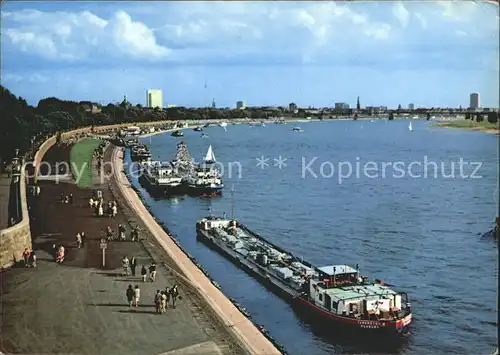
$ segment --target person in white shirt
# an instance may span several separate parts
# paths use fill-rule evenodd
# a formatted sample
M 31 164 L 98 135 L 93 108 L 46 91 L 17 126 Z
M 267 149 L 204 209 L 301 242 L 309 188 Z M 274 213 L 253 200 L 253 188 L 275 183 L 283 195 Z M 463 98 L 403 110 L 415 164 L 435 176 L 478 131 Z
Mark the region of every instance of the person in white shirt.
M 138 285 L 136 285 L 134 290 L 135 300 L 134 298 L 134 303 L 135 307 L 139 307 L 138 306 L 140 299 L 140 290 Z

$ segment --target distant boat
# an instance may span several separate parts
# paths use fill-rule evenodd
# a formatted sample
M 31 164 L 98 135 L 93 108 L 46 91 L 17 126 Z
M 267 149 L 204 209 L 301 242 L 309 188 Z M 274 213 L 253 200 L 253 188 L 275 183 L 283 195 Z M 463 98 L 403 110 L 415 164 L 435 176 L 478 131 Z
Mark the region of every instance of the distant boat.
M 410 121 L 408 128 L 410 130 L 408 131 L 413 131 L 412 125 Z
M 294 127 L 293 126 L 292 131 L 299 132 L 303 132 L 303 130 L 299 127 Z
M 207 135 L 203 133 L 201 135 L 202 138 L 208 138 L 208 135 Z
M 192 130 L 200 132 L 203 131 L 203 128 L 200 126 L 196 127 Z
M 220 125 L 219 126 L 223 128 L 224 128 L 225 131 L 227 131 L 226 126 L 227 128 L 227 123 L 226 122 L 222 122 L 218 124 Z
M 171 136 L 178 137 L 182 137 L 184 135 L 182 131 L 175 131 L 173 132 L 172 132 Z
M 210 145 L 204 159 L 204 163 L 209 164 L 214 164 L 216 161 L 216 159 L 212 149 L 212 146 Z

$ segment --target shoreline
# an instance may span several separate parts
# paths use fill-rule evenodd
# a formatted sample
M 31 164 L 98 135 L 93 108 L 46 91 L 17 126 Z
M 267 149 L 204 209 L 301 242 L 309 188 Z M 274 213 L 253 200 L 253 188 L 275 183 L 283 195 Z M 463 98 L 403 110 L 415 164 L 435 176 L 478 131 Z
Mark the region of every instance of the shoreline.
M 438 122 L 434 122 L 432 125 L 433 127 L 442 128 L 460 129 L 470 131 L 476 131 L 485 133 L 490 134 L 499 135 L 500 133 L 500 127 L 495 128 L 480 126 L 463 126 L 454 124 L 452 123 L 457 121 L 440 121 Z
M 115 172 L 114 178 L 119 191 L 137 217 L 140 218 L 162 248 L 184 275 L 183 276 L 195 289 L 199 295 L 214 312 L 228 330 L 240 344 L 244 348 L 251 354 L 282 354 L 233 303 L 215 286 L 175 243 L 172 238 L 157 222 L 155 218 L 144 205 L 140 197 L 133 188 L 123 170 L 123 162 L 124 150 L 114 146 L 112 153 L 111 161 Z

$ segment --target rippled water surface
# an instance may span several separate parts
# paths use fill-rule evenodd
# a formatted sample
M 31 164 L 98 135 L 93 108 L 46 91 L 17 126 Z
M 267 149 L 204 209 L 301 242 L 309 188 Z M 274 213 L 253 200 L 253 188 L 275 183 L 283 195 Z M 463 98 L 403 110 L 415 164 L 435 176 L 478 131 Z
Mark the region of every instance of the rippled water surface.
M 167 134 L 143 139 L 150 145 L 155 159 L 170 160 L 173 156 L 176 143 L 181 139 L 187 143 L 192 156 L 200 160 L 210 144 L 224 168 L 226 188 L 224 196 L 216 199 L 182 198 L 171 200 L 147 200 L 154 214 L 164 222 L 190 254 L 196 257 L 222 287 L 225 294 L 234 298 L 250 312 L 254 321 L 263 325 L 292 355 L 372 352 L 359 344 L 346 343 L 323 334 L 325 330 L 312 328 L 284 302 L 221 256 L 196 241 L 195 222 L 206 215 L 210 206 L 215 214 L 232 213 L 231 185 L 235 187 L 234 202 L 236 217 L 250 228 L 295 254 L 319 266 L 344 263 L 359 264 L 363 273 L 395 285 L 409 294 L 414 314 L 411 334 L 394 352 L 413 354 L 433 353 L 490 354 L 496 346 L 497 320 L 497 245 L 479 235 L 489 230 L 496 215 L 497 137 L 483 133 L 431 127 L 424 121 L 413 122 L 414 132 L 409 132 L 405 121 L 336 121 L 300 123 L 305 132 L 291 132 L 292 124 L 251 127 L 244 125 L 229 125 L 226 131 L 219 127 L 204 129 L 209 138 L 201 138 L 200 133 L 186 129 L 184 138 L 174 138 Z M 259 157 L 269 158 L 269 165 L 262 168 L 255 166 Z M 281 169 L 273 165 L 280 156 L 287 161 Z M 339 179 L 339 163 L 345 178 Z M 309 170 L 304 168 L 316 157 Z M 367 168 L 366 175 L 362 167 L 369 161 Z M 470 163 L 482 163 L 475 173 L 476 165 Z M 352 176 L 346 176 L 351 165 Z M 242 168 L 238 177 L 238 162 Z

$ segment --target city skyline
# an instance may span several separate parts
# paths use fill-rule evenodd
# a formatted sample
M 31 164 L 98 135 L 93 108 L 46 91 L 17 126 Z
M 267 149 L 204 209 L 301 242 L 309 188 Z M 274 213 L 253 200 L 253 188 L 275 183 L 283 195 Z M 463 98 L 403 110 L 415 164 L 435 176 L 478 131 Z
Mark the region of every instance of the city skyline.
M 418 107 L 469 107 L 469 93 L 481 93 L 481 107 L 498 107 L 498 5 L 465 2 L 454 2 L 292 3 L 148 3 L 90 3 L 86 2 L 28 3 L 7 3 L 2 6 L 2 84 L 35 106 L 39 99 L 52 96 L 74 101 L 119 102 L 126 91 L 131 103 L 144 103 L 144 90 L 154 87 L 163 91 L 163 105 L 208 107 L 215 96 L 218 107 L 234 107 L 236 101 L 244 100 L 249 106 L 286 106 L 293 101 L 299 106 L 331 107 L 337 101 L 356 107 L 357 96 L 361 97 L 361 106 L 407 107 L 411 103 Z

